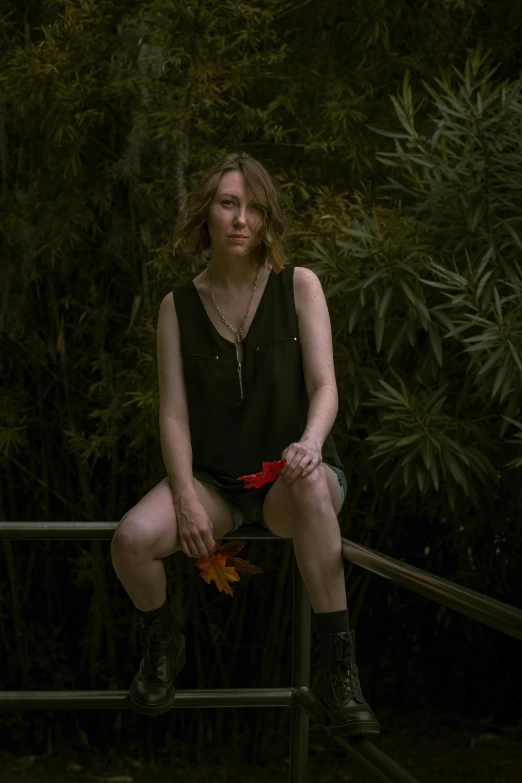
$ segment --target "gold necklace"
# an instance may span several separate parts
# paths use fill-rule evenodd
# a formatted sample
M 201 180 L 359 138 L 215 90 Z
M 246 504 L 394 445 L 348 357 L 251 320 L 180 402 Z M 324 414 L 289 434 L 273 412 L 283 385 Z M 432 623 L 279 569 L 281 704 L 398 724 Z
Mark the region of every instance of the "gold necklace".
M 236 334 L 235 349 L 236 347 L 236 357 L 238 365 L 238 373 L 240 385 L 241 399 L 243 399 L 243 390 L 241 372 L 241 363 L 239 357 L 239 343 L 243 341 L 242 330 L 248 316 L 256 287 L 257 286 L 260 274 L 260 268 L 258 271 L 254 284 L 245 316 L 241 325 L 237 331 L 223 316 L 215 300 L 212 290 L 210 280 L 210 261 L 207 265 L 207 279 L 209 291 L 213 302 L 216 309 L 224 323 Z

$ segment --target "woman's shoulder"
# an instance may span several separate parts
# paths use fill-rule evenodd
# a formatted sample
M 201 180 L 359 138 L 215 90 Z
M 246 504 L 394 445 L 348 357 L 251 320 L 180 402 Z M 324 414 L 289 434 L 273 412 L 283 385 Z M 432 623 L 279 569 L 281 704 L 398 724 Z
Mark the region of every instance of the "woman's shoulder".
M 198 291 L 200 290 L 203 284 L 203 277 L 205 273 L 205 269 L 204 269 L 194 278 L 188 281 L 188 283 L 193 283 L 194 285 Z

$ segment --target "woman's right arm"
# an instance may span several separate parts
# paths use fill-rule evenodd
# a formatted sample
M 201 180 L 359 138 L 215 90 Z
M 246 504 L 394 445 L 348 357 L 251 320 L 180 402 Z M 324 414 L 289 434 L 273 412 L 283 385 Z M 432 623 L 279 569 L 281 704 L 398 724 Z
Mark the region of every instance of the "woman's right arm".
M 157 332 L 157 354 L 160 398 L 159 423 L 162 454 L 166 470 L 168 474 L 175 504 L 182 499 L 189 501 L 198 500 L 194 485 L 192 467 L 192 455 L 187 398 L 183 370 L 178 320 L 176 314 L 173 293 L 169 292 L 161 302 L 158 319 Z
M 176 419 L 170 419 L 160 420 L 160 440 L 164 464 L 169 477 L 172 492 L 175 504 L 181 499 L 197 499 L 193 478 L 192 467 L 192 452 L 190 434 L 184 424 Z

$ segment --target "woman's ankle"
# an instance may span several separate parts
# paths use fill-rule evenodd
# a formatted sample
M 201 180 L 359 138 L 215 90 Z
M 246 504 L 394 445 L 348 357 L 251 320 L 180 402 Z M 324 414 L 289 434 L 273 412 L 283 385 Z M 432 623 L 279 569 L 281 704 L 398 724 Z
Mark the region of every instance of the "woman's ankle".
M 159 606 L 151 610 L 141 610 L 137 608 L 136 609 L 138 613 L 144 620 L 152 622 L 153 621 L 167 612 L 168 610 L 171 596 L 167 592 L 164 602 Z

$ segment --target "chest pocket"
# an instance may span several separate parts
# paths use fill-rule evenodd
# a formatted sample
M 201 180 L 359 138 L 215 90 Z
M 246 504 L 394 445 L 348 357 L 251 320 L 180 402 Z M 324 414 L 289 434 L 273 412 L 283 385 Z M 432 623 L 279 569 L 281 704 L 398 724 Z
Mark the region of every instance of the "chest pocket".
M 187 396 L 195 400 L 199 400 L 201 404 L 213 407 L 220 399 L 239 396 L 239 384 L 237 374 L 237 363 L 234 355 L 230 357 L 207 350 L 199 352 L 197 350 L 188 354 L 184 361 L 184 370 Z
M 255 353 L 255 364 L 256 372 L 272 378 L 277 381 L 296 371 L 301 361 L 300 343 L 297 337 L 285 337 L 263 343 L 256 346 Z
M 273 340 L 267 342 L 256 346 L 256 353 L 261 354 L 269 352 L 280 347 L 285 349 L 289 348 L 295 350 L 295 347 L 298 346 L 299 342 L 297 337 L 286 337 Z

